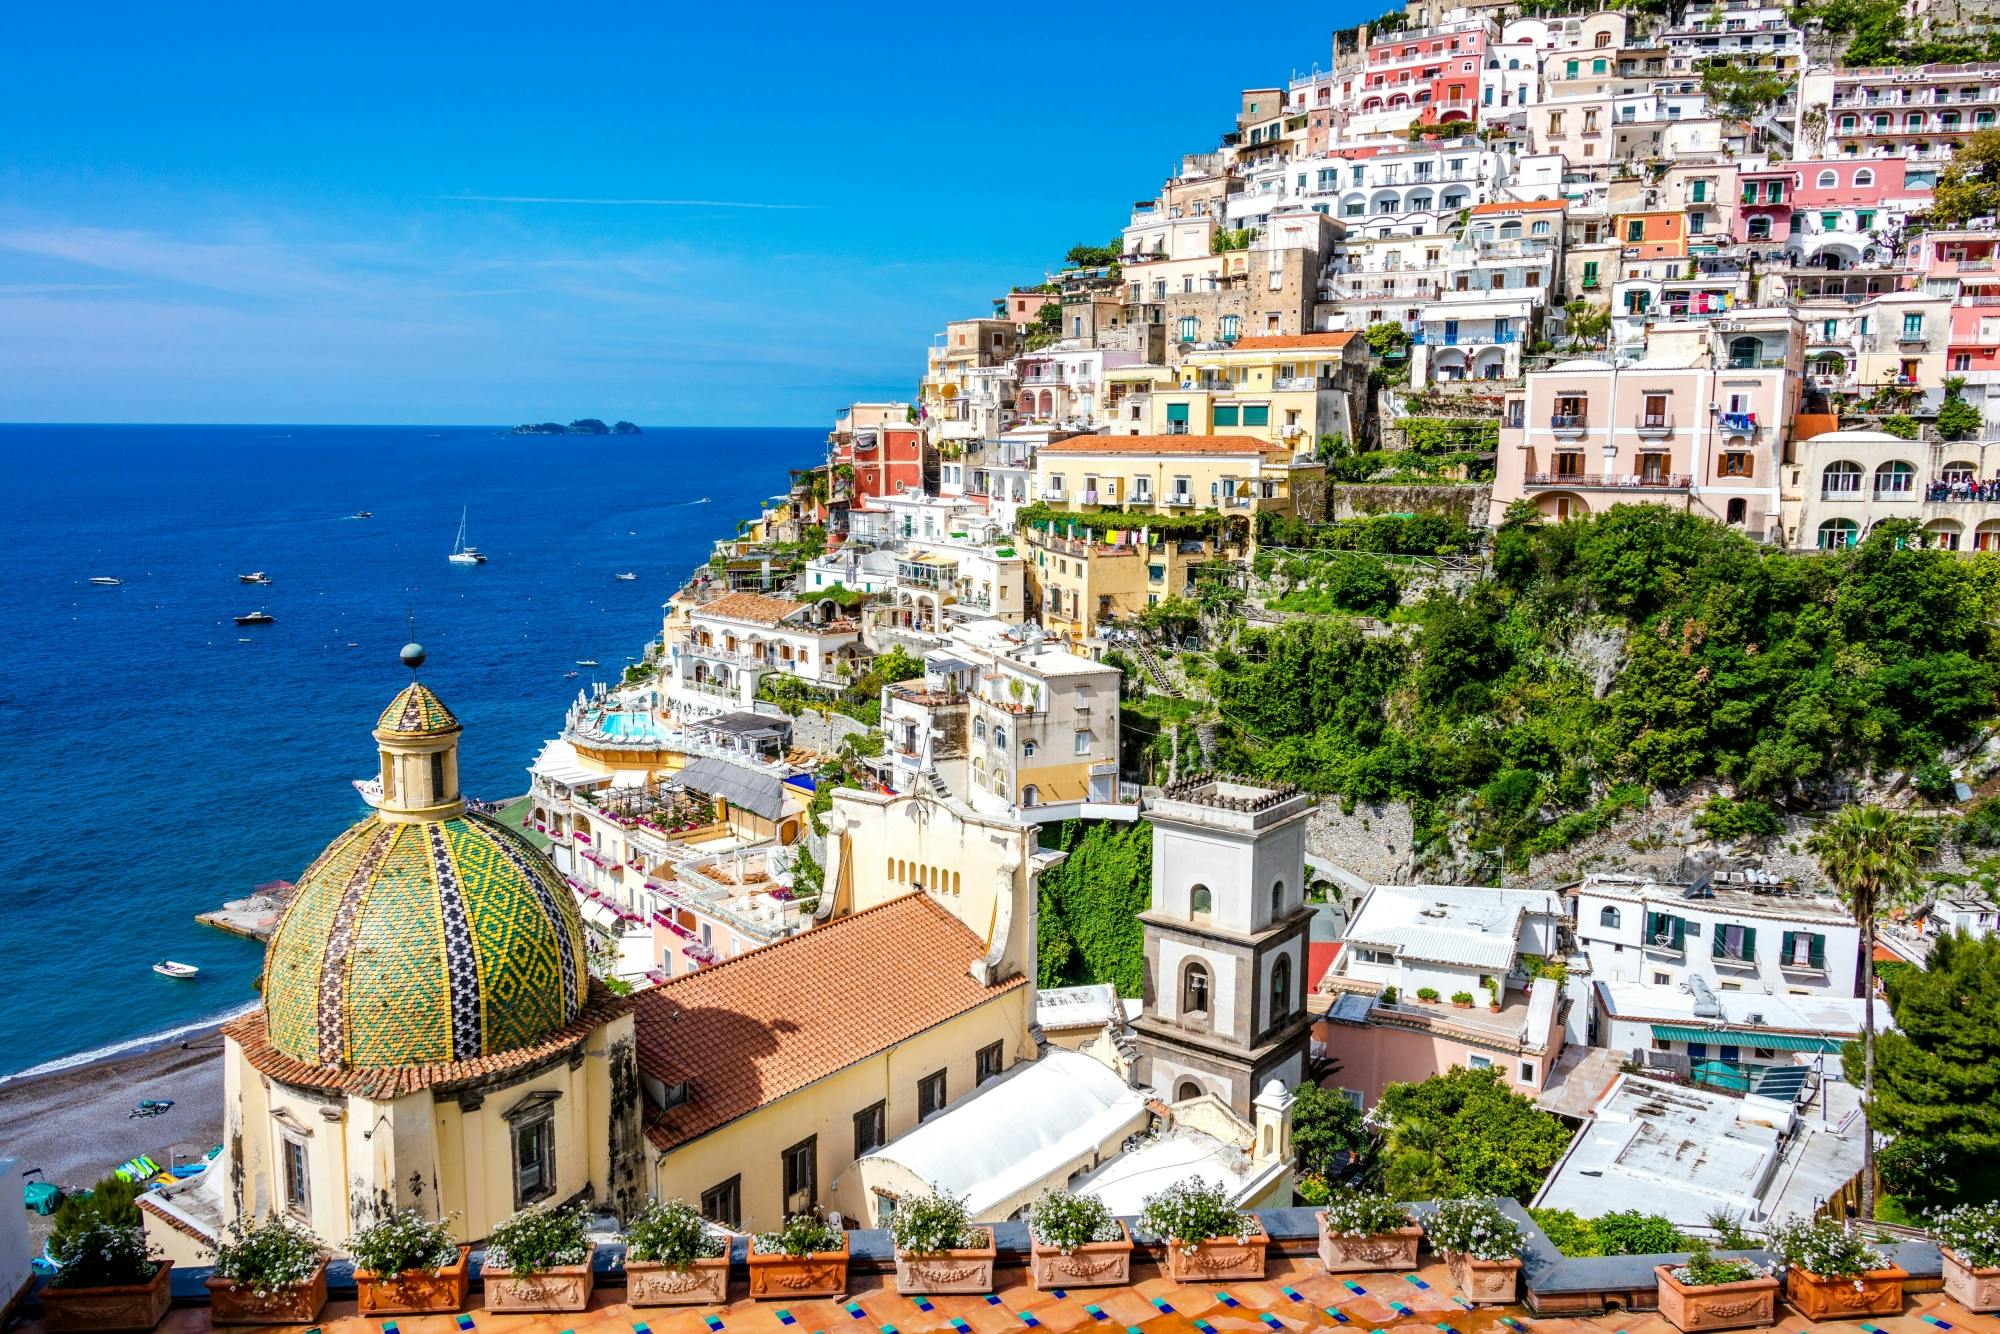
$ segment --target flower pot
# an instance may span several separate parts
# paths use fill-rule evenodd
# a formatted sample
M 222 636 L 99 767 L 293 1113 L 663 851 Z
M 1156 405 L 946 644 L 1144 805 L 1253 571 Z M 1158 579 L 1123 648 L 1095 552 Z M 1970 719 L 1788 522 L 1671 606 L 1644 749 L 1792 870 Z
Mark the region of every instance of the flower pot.
M 210 1296 L 210 1324 L 215 1325 L 250 1325 L 309 1324 L 316 1320 L 327 1303 L 327 1262 L 323 1257 L 314 1275 L 307 1280 L 274 1290 L 268 1296 L 259 1296 L 250 1284 L 214 1277 L 204 1281 Z
M 798 1298 L 837 1296 L 846 1290 L 850 1249 L 849 1239 L 844 1233 L 840 1248 L 834 1251 L 814 1252 L 799 1257 L 760 1253 L 752 1240 L 748 1258 L 749 1294 L 752 1298 Z
M 1897 1265 L 1848 1278 L 1821 1277 L 1797 1266 L 1788 1266 L 1785 1278 L 1785 1298 L 1810 1321 L 1850 1318 L 1855 1316 L 1900 1314 L 1902 1305 L 1902 1284 L 1909 1274 Z
M 460 1246 L 457 1262 L 438 1272 L 415 1271 L 385 1276 L 358 1269 L 354 1272 L 357 1294 L 357 1312 L 363 1316 L 392 1314 L 455 1313 L 465 1306 L 469 1282 L 469 1246 Z
M 1316 1214 L 1319 1231 L 1318 1256 L 1324 1269 L 1331 1274 L 1395 1269 L 1407 1272 L 1416 1269 L 1422 1229 L 1414 1224 L 1387 1232 L 1361 1236 L 1349 1236 L 1329 1233 L 1324 1212 Z
M 1702 1286 L 1684 1284 L 1673 1276 L 1671 1265 L 1655 1266 L 1658 1306 L 1663 1317 L 1680 1330 L 1692 1334 L 1696 1332 L 1773 1326 L 1779 1281 L 1768 1274 L 1744 1281 Z
M 1453 1008 L 1468 1009 L 1472 1009 L 1472 1002 L 1468 1001 L 1452 1001 Z
M 626 1260 L 624 1267 L 627 1277 L 626 1304 L 635 1307 L 687 1305 L 724 1305 L 727 1301 L 729 1258 L 726 1254 L 718 1257 L 696 1259 L 684 1270 L 653 1262 Z
M 1234 1280 L 1261 1280 L 1265 1274 L 1268 1237 L 1259 1224 L 1253 1234 L 1242 1240 L 1233 1237 L 1211 1238 L 1186 1247 L 1170 1241 L 1166 1247 L 1166 1270 L 1169 1278 L 1180 1283 Z
M 161 1261 L 149 1281 L 139 1284 L 92 1288 L 64 1288 L 45 1285 L 41 1292 L 45 1328 L 55 1334 L 65 1331 L 148 1331 L 162 1320 L 171 1303 L 170 1280 L 172 1261 Z
M 1958 1256 L 1948 1247 L 1940 1246 L 1944 1290 L 1949 1297 L 1970 1313 L 1989 1313 L 2000 1311 L 2000 1267 L 1976 1268 Z
M 955 1249 L 927 1255 L 914 1255 L 898 1249 L 895 1254 L 896 1288 L 902 1294 L 987 1294 L 993 1290 L 996 1249 L 991 1228 L 972 1228 L 971 1232 L 984 1235 L 984 1246 Z
M 1518 1282 L 1523 1263 L 1517 1258 L 1497 1261 L 1478 1259 L 1461 1252 L 1449 1252 L 1445 1257 L 1454 1281 L 1464 1299 L 1474 1305 L 1512 1304 L 1517 1298 Z
M 1031 1239 L 1031 1264 L 1033 1284 L 1039 1290 L 1117 1286 L 1130 1283 L 1130 1268 L 1133 1245 L 1129 1229 L 1120 1222 L 1122 1240 L 1085 1243 L 1069 1253 Z
M 578 1312 L 588 1308 L 594 1284 L 593 1260 L 596 1246 L 592 1243 L 584 1261 L 578 1264 L 553 1267 L 545 1271 L 526 1273 L 491 1267 L 483 1268 L 482 1275 L 485 1308 L 494 1313 L 553 1312 Z

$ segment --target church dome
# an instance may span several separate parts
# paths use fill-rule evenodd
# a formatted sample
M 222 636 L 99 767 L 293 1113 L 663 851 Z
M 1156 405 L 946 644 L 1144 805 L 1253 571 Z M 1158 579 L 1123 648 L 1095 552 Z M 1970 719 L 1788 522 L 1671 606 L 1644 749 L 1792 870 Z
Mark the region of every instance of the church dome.
M 407 800 L 385 796 L 376 812 L 342 834 L 307 868 L 267 950 L 263 985 L 265 1038 L 279 1053 L 313 1066 L 347 1069 L 429 1065 L 466 1061 L 535 1044 L 573 1022 L 589 996 L 584 924 L 572 893 L 549 860 L 519 832 L 485 815 L 468 813 L 456 789 L 456 740 L 448 740 L 449 760 L 430 765 L 440 737 L 457 731 L 457 721 L 429 689 L 415 684 L 397 696 L 375 731 L 387 769 L 415 754 L 426 762 L 404 770 Z

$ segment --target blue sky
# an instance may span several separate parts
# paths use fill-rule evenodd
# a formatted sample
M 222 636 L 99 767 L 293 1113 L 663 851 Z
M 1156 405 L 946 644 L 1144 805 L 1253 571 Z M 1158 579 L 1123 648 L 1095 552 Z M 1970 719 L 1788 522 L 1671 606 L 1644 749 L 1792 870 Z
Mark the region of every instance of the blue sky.
M 76 2 L 10 8 L 8 74 L 0 98 L 0 421 L 507 422 L 589 415 L 667 425 L 820 423 L 853 398 L 909 393 L 927 340 L 947 319 L 983 313 L 1011 280 L 1036 279 L 1075 240 L 1105 241 L 1185 152 L 1211 147 L 1229 124 L 1239 86 L 1274 83 L 1325 58 L 1329 31 L 1362 16 L 1350 2 L 1309 17 L 1220 18 L 1212 4 L 955 6 L 718 3 L 690 4 L 113 5 Z

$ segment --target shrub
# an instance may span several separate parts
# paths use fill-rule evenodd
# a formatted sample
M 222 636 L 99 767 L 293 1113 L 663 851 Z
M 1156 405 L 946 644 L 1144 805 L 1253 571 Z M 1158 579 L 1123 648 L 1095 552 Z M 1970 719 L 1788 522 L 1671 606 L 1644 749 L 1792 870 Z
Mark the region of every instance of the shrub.
M 1326 1204 L 1331 1196 L 1332 1189 L 1324 1178 L 1310 1172 L 1303 1172 L 1295 1178 L 1294 1191 L 1299 1203 L 1308 1206 L 1318 1206 Z
M 1526 1239 L 1522 1229 L 1489 1200 L 1480 1198 L 1442 1200 L 1423 1220 L 1424 1231 L 1435 1251 L 1462 1254 L 1477 1260 L 1499 1261 L 1519 1257 L 1525 1249 Z
M 323 1259 L 323 1247 L 319 1238 L 302 1223 L 275 1215 L 263 1222 L 246 1225 L 240 1217 L 229 1225 L 230 1238 L 216 1247 L 213 1275 L 247 1286 L 258 1297 L 267 1297 L 280 1290 L 305 1282 L 315 1273 Z
M 142 1221 L 136 1202 L 139 1186 L 114 1175 L 98 1181 L 91 1189 L 70 1194 L 58 1208 L 53 1217 L 51 1246 L 59 1246 L 72 1234 L 99 1223 L 117 1227 L 141 1227 Z
M 1688 1238 L 1667 1218 L 1634 1210 L 1622 1210 L 1601 1215 L 1592 1222 L 1604 1255 L 1649 1255 L 1686 1249 L 1690 1243 Z
M 965 1200 L 945 1194 L 905 1197 L 899 1202 L 891 1219 L 890 1232 L 897 1250 L 914 1255 L 936 1255 L 947 1251 L 974 1248 L 984 1243 L 981 1235 L 973 1231 Z
M 1145 1200 L 1141 1218 L 1142 1226 L 1149 1232 L 1185 1249 L 1207 1240 L 1225 1237 L 1246 1240 L 1257 1234 L 1258 1226 L 1255 1219 L 1244 1214 L 1231 1203 L 1222 1187 L 1197 1179 L 1177 1182 Z
M 1695 828 L 1719 843 L 1741 842 L 1747 839 L 1778 836 L 1784 832 L 1783 818 L 1776 808 L 1765 802 L 1754 799 L 1739 800 L 1716 794 L 1691 821 Z
M 457 1262 L 459 1248 L 450 1226 L 457 1214 L 433 1222 L 412 1209 L 391 1214 L 349 1238 L 345 1248 L 353 1259 L 354 1267 L 385 1278 L 421 1271 L 436 1273 Z
M 1455 1005 L 1470 1006 L 1475 999 L 1471 992 L 1461 990 L 1453 994 L 1452 1000 Z
M 755 1250 L 765 1254 L 782 1254 L 796 1258 L 819 1252 L 837 1251 L 843 1247 L 844 1237 L 841 1231 L 832 1227 L 817 1213 L 789 1215 L 780 1230 L 757 1233 L 755 1237 Z
M 1408 1211 L 1398 1202 L 1382 1194 L 1350 1189 L 1341 1189 L 1331 1193 L 1323 1210 L 1328 1233 L 1351 1237 L 1371 1236 L 1409 1226 L 1411 1221 Z
M 1964 1262 L 1975 1268 L 2000 1267 L 2000 1203 L 1962 1205 L 1936 1214 L 1930 1220 L 1930 1229 L 1939 1242 L 1947 1246 Z
M 1033 1239 L 1040 1244 L 1069 1254 L 1087 1243 L 1121 1241 L 1125 1235 L 1123 1228 L 1111 1215 L 1106 1205 L 1096 1197 L 1075 1195 L 1064 1191 L 1049 1191 L 1039 1198 L 1031 1208 L 1029 1222 Z
M 1700 1287 L 1747 1281 L 1763 1274 L 1765 1270 L 1750 1261 L 1714 1258 L 1708 1239 L 1702 1238 L 1694 1240 L 1687 1263 L 1673 1268 L 1670 1272 L 1677 1281 L 1685 1285 Z
M 72 1229 L 59 1245 L 53 1245 L 53 1256 L 61 1268 L 52 1280 L 52 1286 L 63 1288 L 92 1288 L 140 1285 L 150 1281 L 159 1268 L 158 1263 L 151 1257 L 142 1226 L 121 1226 L 97 1219 Z
M 1840 1279 L 1853 1278 L 1887 1266 L 1888 1260 L 1858 1235 L 1849 1234 L 1840 1222 L 1824 1216 L 1807 1220 L 1795 1216 L 1784 1223 L 1774 1225 L 1768 1232 L 1767 1248 L 1779 1257 L 1787 1267 L 1796 1267 L 1821 1278 Z
M 1394 1005 L 1398 1002 L 1399 994 L 1398 988 L 1392 984 L 1383 988 L 1379 998 L 1380 1003 L 1387 1005 Z
M 671 1202 L 650 1201 L 631 1221 L 625 1231 L 628 1259 L 685 1270 L 696 1260 L 716 1258 L 727 1253 L 728 1239 L 712 1230 L 694 1207 L 678 1199 Z
M 1436 988 L 1428 987 L 1420 987 L 1417 991 L 1417 996 L 1420 1001 L 1433 1002 L 1439 999 L 1440 994 Z

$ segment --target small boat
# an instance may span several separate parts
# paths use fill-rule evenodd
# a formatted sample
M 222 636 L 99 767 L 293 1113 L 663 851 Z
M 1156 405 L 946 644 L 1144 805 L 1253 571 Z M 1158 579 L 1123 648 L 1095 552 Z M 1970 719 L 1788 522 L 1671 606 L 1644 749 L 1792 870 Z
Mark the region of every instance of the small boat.
M 178 978 L 192 978 L 200 972 L 198 967 L 170 960 L 163 960 L 152 965 L 153 971 L 167 977 Z
M 575 670 L 570 670 L 563 674 L 565 679 L 576 678 L 580 674 Z
M 600 665 L 597 660 L 585 659 L 587 660 L 575 660 L 575 665 L 580 668 L 593 668 Z
M 244 615 L 239 615 L 233 618 L 235 625 L 248 625 L 269 624 L 275 622 L 275 617 L 266 612 L 260 610 Z
M 239 583 L 247 585 L 270 585 L 272 581 L 266 573 L 260 571 L 247 574 L 239 574 Z
M 122 586 L 122 579 L 108 576 L 99 576 L 88 579 L 88 584 L 99 586 Z
M 174 1099 L 142 1099 L 128 1115 L 128 1119 L 153 1117 L 164 1114 L 174 1106 Z M 144 1172 L 144 1167 L 134 1160 L 135 1179 L 149 1179 L 136 1175 Z M 148 1158 L 143 1161 L 156 1169 L 152 1175 L 157 1175 L 157 1164 Z
M 352 520 L 364 520 L 373 518 L 372 512 L 365 510 L 360 510 L 347 517 Z
M 614 577 L 620 581 L 635 581 L 637 577 L 636 572 L 621 572 Z
M 478 565 L 487 563 L 487 558 L 474 547 L 466 544 L 467 518 L 466 511 L 462 510 L 461 521 L 454 543 L 452 551 L 448 558 L 451 563 L 465 565 Z

